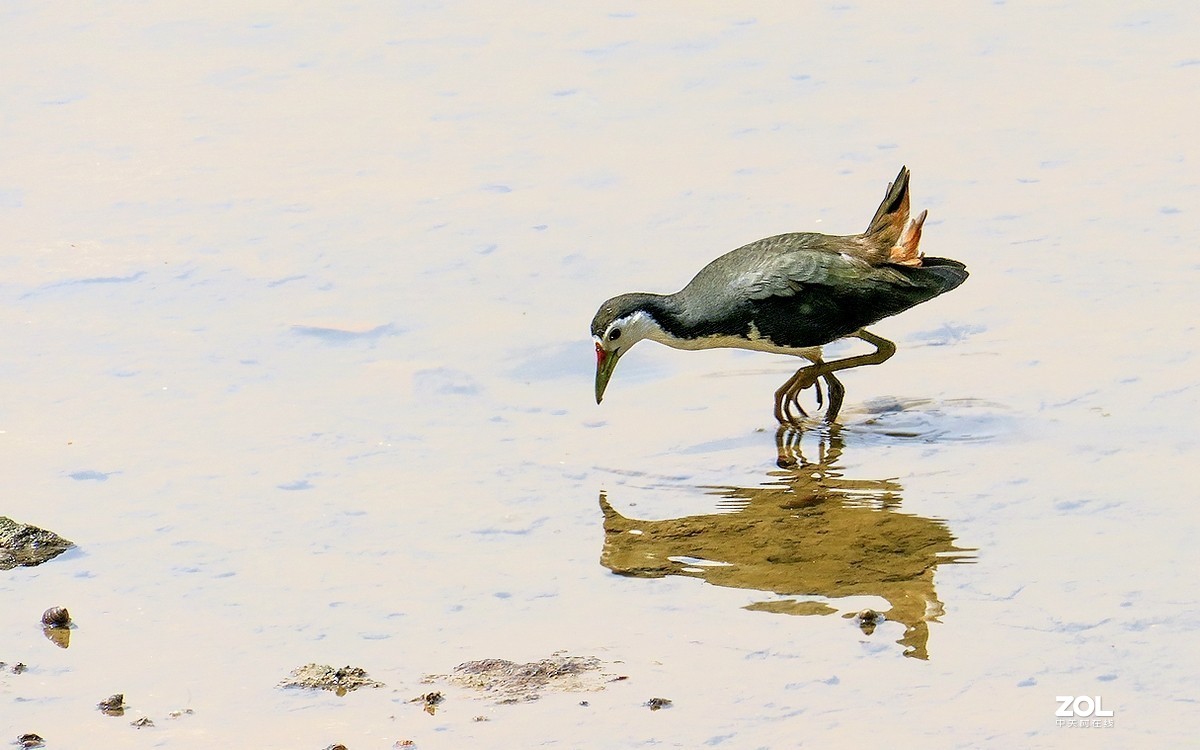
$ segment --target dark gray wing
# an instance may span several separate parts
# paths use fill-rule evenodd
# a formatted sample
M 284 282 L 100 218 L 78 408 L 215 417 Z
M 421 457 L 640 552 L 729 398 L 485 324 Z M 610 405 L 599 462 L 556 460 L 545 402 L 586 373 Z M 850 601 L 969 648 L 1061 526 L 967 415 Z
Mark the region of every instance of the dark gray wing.
M 882 285 L 910 286 L 911 282 L 903 273 L 886 266 L 873 266 L 861 257 L 861 250 L 852 237 L 838 237 L 807 233 L 796 233 L 770 237 L 739 248 L 715 260 L 702 270 L 685 289 L 686 294 L 713 300 L 726 299 L 731 302 L 764 300 L 773 297 L 792 297 L 807 288 L 821 287 L 834 289 Z
M 777 345 L 792 347 L 817 346 L 836 339 L 947 291 L 965 278 L 965 271 L 950 266 L 935 268 L 872 265 L 863 258 L 853 238 L 796 233 L 767 238 L 735 250 L 708 264 L 677 296 L 679 334 L 691 337 L 735 332 L 747 335 L 753 330 Z

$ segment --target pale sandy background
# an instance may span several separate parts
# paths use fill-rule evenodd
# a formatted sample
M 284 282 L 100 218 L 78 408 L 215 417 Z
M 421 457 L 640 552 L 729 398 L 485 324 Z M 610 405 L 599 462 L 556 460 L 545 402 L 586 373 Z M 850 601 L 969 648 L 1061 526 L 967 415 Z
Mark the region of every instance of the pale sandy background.
M 0 5 L 0 408 L 1 514 L 58 531 L 80 546 L 44 567 L 0 572 L 0 660 L 30 665 L 25 675 L 0 674 L 0 740 L 36 731 L 53 747 L 386 747 L 409 738 L 421 748 L 1169 747 L 1197 736 L 1197 447 L 1197 120 L 1200 66 L 1195 3 L 1169 1 L 1144 10 L 1107 3 L 371 3 L 107 3 Z M 708 487 L 755 489 L 778 479 L 770 394 L 795 366 L 784 358 L 741 352 L 681 353 L 646 343 L 623 359 L 601 408 L 592 403 L 590 318 L 603 298 L 630 290 L 673 291 L 722 251 L 778 231 L 860 231 L 901 163 L 913 169 L 914 208 L 930 208 L 923 249 L 965 261 L 973 275 L 962 289 L 876 327 L 901 347 L 886 366 L 850 373 L 835 474 L 889 495 L 862 506 L 948 532 L 975 562 L 931 567 L 928 585 L 946 612 L 928 627 L 928 660 L 904 657 L 898 621 L 865 635 L 841 614 L 887 604 L 877 596 L 811 596 L 837 614 L 804 616 L 747 608 L 797 597 L 687 576 L 619 577 L 602 565 L 601 492 L 624 517 L 661 520 L 730 510 Z M 550 695 L 531 705 L 495 706 L 456 690 L 434 717 L 411 704 L 423 677 L 484 656 L 530 661 L 557 651 L 599 657 L 630 678 L 589 696 Z M 277 690 L 288 670 L 308 661 L 362 666 L 388 687 L 339 697 Z M 1056 695 L 1101 695 L 1113 728 L 1056 727 Z M 42 638 L 39 613 L 60 603 L 79 624 L 66 651 Z M 121 691 L 132 708 L 124 719 L 102 716 L 93 704 Z M 672 698 L 670 710 L 646 710 L 649 697 Z M 801 441 L 815 459 L 820 435 Z

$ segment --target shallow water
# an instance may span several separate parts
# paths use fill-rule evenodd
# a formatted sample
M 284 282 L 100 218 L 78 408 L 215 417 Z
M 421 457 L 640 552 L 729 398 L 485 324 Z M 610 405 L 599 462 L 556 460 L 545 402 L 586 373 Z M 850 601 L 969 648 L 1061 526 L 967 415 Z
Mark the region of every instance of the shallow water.
M 18 4 L 1 10 L 0 314 L 6 341 L 0 444 L 7 466 L 2 514 L 58 532 L 79 546 L 46 565 L 0 572 L 0 660 L 30 665 L 25 674 L 0 673 L 0 734 L 41 733 L 50 747 L 389 746 L 407 738 L 421 747 L 826 747 L 868 742 L 1004 747 L 1163 746 L 1196 736 L 1197 497 L 1186 478 L 1197 458 L 1196 179 L 1197 10 L 1182 2 L 1147 10 L 1025 4 L 785 7 L 567 5 L 558 7 L 367 4 L 353 8 L 234 3 L 73 9 Z M 965 261 L 973 275 L 961 289 L 874 327 L 900 346 L 888 364 L 849 373 L 841 428 L 777 436 L 769 400 L 795 363 L 745 351 L 676 352 L 647 343 L 623 359 L 601 407 L 594 404 L 588 322 L 603 298 L 630 290 L 675 291 L 716 254 L 778 231 L 860 231 L 901 163 L 913 168 L 913 209 L 930 208 L 922 249 Z M 474 658 L 536 661 L 556 651 L 599 658 L 624 679 L 592 694 L 548 694 L 535 704 L 497 706 L 454 686 L 433 716 L 409 700 L 431 689 L 422 679 Z M 360 666 L 387 687 L 340 696 L 277 689 L 292 668 L 312 662 Z M 1058 727 L 1056 695 L 1100 696 L 1113 727 Z M 37 618 L 50 605 L 68 606 L 77 623 L 66 650 L 44 638 Z M 101 715 L 94 704 L 119 691 L 131 707 L 123 719 Z M 852 617 L 864 608 L 891 614 L 868 635 Z

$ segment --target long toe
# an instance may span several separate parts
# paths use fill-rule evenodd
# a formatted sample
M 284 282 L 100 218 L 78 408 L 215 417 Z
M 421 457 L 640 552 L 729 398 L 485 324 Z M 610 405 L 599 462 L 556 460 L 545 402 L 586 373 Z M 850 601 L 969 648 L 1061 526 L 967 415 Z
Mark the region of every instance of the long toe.
M 775 392 L 775 421 L 778 421 L 780 425 L 786 425 L 788 421 L 787 410 L 787 385 L 785 382 L 784 387 Z
M 839 412 L 843 402 L 845 391 L 843 384 L 831 373 L 826 373 L 824 378 L 828 387 L 829 395 L 829 404 L 826 412 L 824 418 L 826 422 L 831 423 L 835 420 Z
M 795 398 L 797 384 L 804 376 L 807 367 L 800 368 L 783 383 L 775 393 L 774 416 L 781 425 L 795 424 L 796 418 L 790 413 L 790 404 Z
M 793 406 L 805 417 L 810 416 L 801 404 L 799 399 L 801 392 L 814 383 L 809 378 L 813 369 L 811 365 L 798 371 L 789 381 L 785 402 L 785 410 Z M 797 424 L 799 420 L 793 417 L 792 422 Z M 822 399 L 818 397 L 819 405 Z
M 808 417 L 808 414 L 799 401 L 796 393 L 789 393 L 784 407 L 785 413 L 788 418 L 788 423 L 793 424 L 798 424 L 801 417 Z M 799 413 L 800 417 L 795 416 L 790 409 L 794 406 Z

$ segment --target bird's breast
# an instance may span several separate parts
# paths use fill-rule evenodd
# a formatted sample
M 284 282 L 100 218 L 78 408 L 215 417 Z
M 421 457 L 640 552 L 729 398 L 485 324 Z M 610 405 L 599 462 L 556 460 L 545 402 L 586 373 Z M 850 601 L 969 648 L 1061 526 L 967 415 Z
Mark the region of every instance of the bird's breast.
M 762 334 L 754 324 L 750 322 L 746 335 L 733 335 L 725 333 L 716 333 L 684 338 L 675 336 L 665 330 L 657 329 L 649 337 L 658 342 L 676 349 L 687 350 L 699 350 L 721 348 L 733 348 L 803 357 L 815 361 L 821 357 L 821 347 L 794 347 L 778 344 Z

